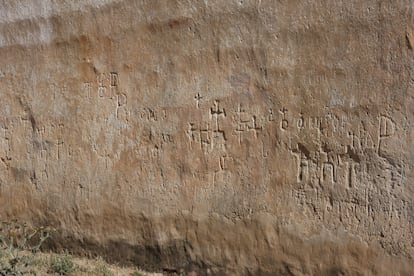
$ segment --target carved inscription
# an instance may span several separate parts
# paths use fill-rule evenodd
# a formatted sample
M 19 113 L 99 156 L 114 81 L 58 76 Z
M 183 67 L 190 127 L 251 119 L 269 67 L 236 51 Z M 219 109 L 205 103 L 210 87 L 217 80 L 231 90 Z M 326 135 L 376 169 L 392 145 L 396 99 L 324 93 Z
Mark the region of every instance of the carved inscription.
M 84 97 L 88 99 L 92 99 L 92 97 L 97 97 L 98 99 L 111 98 L 118 94 L 119 84 L 119 76 L 117 72 L 113 72 L 107 73 L 97 73 L 95 79 L 87 81 L 82 84 L 82 89 Z M 54 91 L 57 89 L 51 89 Z
M 395 206 L 401 206 L 398 199 L 403 196 L 399 184 L 402 180 L 404 174 L 403 169 L 404 165 L 395 160 L 391 161 L 387 158 L 383 158 L 382 152 L 386 141 L 396 139 L 396 123 L 391 117 L 380 115 L 378 120 L 373 119 L 357 123 L 349 118 L 332 114 L 319 118 L 306 119 L 301 113 L 297 120 L 298 133 L 292 132 L 295 137 L 290 145 L 289 149 L 297 167 L 296 180 L 298 187 L 292 195 L 294 200 L 311 213 L 322 220 L 339 218 L 338 223 L 344 225 L 351 230 L 355 230 L 361 227 L 371 227 L 370 219 L 381 216 L 386 221 L 398 219 L 406 222 L 409 217 L 402 215 L 407 211 L 396 211 Z M 310 127 L 315 128 L 317 135 L 314 142 L 310 143 L 300 137 L 300 133 Z M 393 234 L 395 229 L 389 228 L 382 230 Z M 373 200 L 381 195 L 381 202 L 379 203 Z M 379 210 L 378 206 L 388 206 L 389 208 Z
M 401 210 L 405 204 L 398 204 L 401 197 L 401 183 L 404 176 L 404 165 L 383 157 L 388 142 L 396 138 L 397 125 L 393 117 L 380 114 L 376 116 L 355 116 L 339 111 L 325 109 L 317 115 L 310 115 L 302 111 L 296 113 L 287 106 L 282 105 L 264 109 L 255 107 L 245 103 L 229 103 L 225 101 L 216 100 L 211 103 L 208 110 L 196 105 L 197 110 L 201 111 L 200 121 L 189 121 L 185 130 L 190 151 L 199 148 L 205 155 L 218 156 L 219 170 L 235 170 L 235 164 L 242 166 L 243 162 L 250 162 L 248 166 L 254 166 L 254 162 L 263 162 L 267 159 L 280 161 L 279 156 L 285 152 L 293 158 L 285 163 L 294 165 L 295 175 L 292 196 L 293 202 L 300 205 L 306 211 L 321 220 L 329 220 L 333 223 L 343 225 L 350 230 L 356 230 L 361 228 L 370 229 L 376 224 L 371 221 L 373 217 L 382 216 L 387 220 L 396 219 L 407 221 L 408 217 L 403 217 L 407 210 Z M 383 194 L 382 202 L 377 204 L 374 200 L 376 194 Z M 382 205 L 390 206 L 386 209 L 377 207 Z M 400 206 L 399 211 L 395 211 L 395 206 Z M 204 116 L 202 112 L 208 112 L 208 116 Z M 243 158 L 252 158 L 247 161 Z M 259 178 L 254 181 L 260 182 Z
M 188 129 L 186 133 L 189 140 L 190 147 L 191 149 L 195 143 L 202 149 L 204 153 L 209 153 L 215 150 L 220 150 L 224 152 L 226 151 L 226 146 L 225 146 L 227 138 L 224 130 L 221 126 L 221 120 L 223 120 L 227 117 L 225 109 L 220 106 L 220 103 L 217 99 L 213 104 L 209 111 L 209 120 L 206 122 L 200 122 L 196 123 L 190 122 L 188 125 Z
M 20 116 L 0 120 L 0 170 L 18 181 L 29 181 L 39 190 L 46 189 L 47 185 L 39 185 L 53 180 L 60 174 L 53 169 L 56 162 L 70 168 L 79 159 L 94 165 L 94 172 L 82 179 L 65 179 L 66 183 L 76 183 L 83 192 L 87 189 L 95 190 L 112 169 L 137 175 L 152 185 L 148 193 L 156 193 L 163 189 L 179 190 L 187 183 L 194 183 L 196 191 L 207 191 L 212 194 L 219 189 L 231 195 L 249 193 L 245 198 L 259 198 L 264 209 L 278 207 L 277 196 L 286 197 L 287 207 L 334 227 L 344 226 L 349 231 L 363 230 L 377 237 L 382 234 L 376 230 L 381 223 L 406 227 L 410 214 L 411 202 L 404 197 L 405 179 L 409 166 L 399 159 L 394 158 L 390 145 L 398 141 L 402 123 L 389 111 L 377 110 L 375 114 L 353 114 L 354 110 L 330 108 L 314 109 L 301 109 L 288 102 L 264 103 L 247 96 L 232 98 L 210 98 L 202 92 L 188 95 L 189 106 L 145 104 L 138 92 L 133 93 L 122 86 L 123 75 L 111 70 L 105 73 L 97 73 L 89 80 L 80 82 L 77 91 L 69 91 L 67 84 L 49 84 L 55 102 L 64 95 L 74 101 L 67 114 L 75 114 L 77 103 L 92 110 L 86 117 L 88 130 L 69 131 L 77 122 L 63 116 L 55 118 L 48 123 L 43 123 L 26 107 L 22 108 Z M 29 156 L 33 162 L 28 165 L 33 171 L 25 172 L 19 169 L 20 156 Z M 395 231 L 384 226 L 382 235 L 392 235 Z M 93 188 L 86 188 L 86 183 L 95 183 Z M 179 180 L 167 179 L 171 174 Z M 248 206 L 249 214 L 255 211 Z M 18 140 L 12 137 L 25 137 Z
M 258 138 L 258 134 L 263 130 L 263 127 L 259 121 L 258 116 L 256 114 L 252 114 L 244 107 L 240 104 L 238 104 L 238 106 L 234 116 L 236 123 L 235 132 L 238 137 L 238 140 L 239 144 L 242 142 L 245 137 L 245 135 L 249 135 L 248 137 Z M 260 121 L 263 121 L 263 119 L 261 120 Z

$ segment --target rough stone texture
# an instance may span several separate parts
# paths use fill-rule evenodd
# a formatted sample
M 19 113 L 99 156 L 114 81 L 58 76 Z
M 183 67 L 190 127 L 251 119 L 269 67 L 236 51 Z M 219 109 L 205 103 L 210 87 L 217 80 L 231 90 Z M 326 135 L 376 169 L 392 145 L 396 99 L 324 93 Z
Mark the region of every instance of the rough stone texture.
M 202 274 L 371 275 L 414 275 L 414 127 L 414 3 L 409 0 L 337 0 L 243 0 L 160 0 L 16 1 L 0 0 L 0 213 L 3 218 L 17 217 L 41 224 L 52 224 L 60 230 L 49 246 L 70 248 L 75 253 L 100 253 L 115 261 L 132 262 L 148 269 L 171 271 L 182 269 Z

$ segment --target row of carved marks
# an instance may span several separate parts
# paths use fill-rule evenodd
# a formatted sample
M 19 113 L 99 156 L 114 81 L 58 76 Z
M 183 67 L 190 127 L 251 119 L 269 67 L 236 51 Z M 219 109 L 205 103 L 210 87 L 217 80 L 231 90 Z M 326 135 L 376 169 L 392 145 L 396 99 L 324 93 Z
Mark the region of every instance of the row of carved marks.
M 257 115 L 250 112 L 248 107 L 244 107 L 240 102 L 236 109 L 231 111 L 232 114 L 231 119 L 235 124 L 234 129 L 234 133 L 238 136 L 239 144 L 241 143 L 245 134 L 250 133 L 252 134 L 254 138 L 258 138 L 259 133 L 263 130 L 263 126 L 264 116 Z M 221 127 L 220 120 L 226 120 L 228 117 L 226 111 L 226 109 L 221 107 L 219 100 L 215 100 L 213 106 L 211 107 L 209 112 L 210 120 L 209 122 L 201 122 L 201 124 L 206 123 L 210 124 L 213 132 L 222 132 L 224 135 L 224 131 Z M 199 102 L 202 98 L 198 93 L 195 97 L 197 102 L 196 104 L 199 108 Z M 190 132 L 194 125 L 196 124 L 190 121 Z
M 324 152 L 323 148 L 321 151 L 309 153 L 306 149 L 303 151 L 303 147 L 300 143 L 296 149 L 291 150 L 291 153 L 295 158 L 297 166 L 297 177 L 296 181 L 305 185 L 308 184 L 312 186 L 338 185 L 342 185 L 347 188 L 354 188 L 359 186 L 364 180 L 364 175 L 368 173 L 369 166 L 365 167 L 361 166 L 361 162 L 356 161 L 351 157 L 341 153 L 336 155 L 334 152 Z
M 189 140 L 190 150 L 197 146 L 206 154 L 218 150 L 222 152 L 226 152 L 226 142 L 227 140 L 226 133 L 221 126 L 221 121 L 227 118 L 225 109 L 220 106 L 220 101 L 215 99 L 213 106 L 209 109 L 208 114 L 209 121 L 203 122 L 192 122 L 188 123 L 188 128 L 186 134 Z
M 189 122 L 186 131 L 190 149 L 199 148 L 208 155 L 221 150 L 230 157 L 228 149 L 234 149 L 233 137 L 237 137 L 238 144 L 249 150 L 257 150 L 255 144 L 262 144 L 262 158 L 268 157 L 283 148 L 276 149 L 271 147 L 279 147 L 284 146 L 292 155 L 297 165 L 297 173 L 296 182 L 316 187 L 341 185 L 347 189 L 357 188 L 367 182 L 366 176 L 372 173 L 368 160 L 377 162 L 381 159 L 382 153 L 387 145 L 386 140 L 395 139 L 396 122 L 389 116 L 380 114 L 376 119 L 368 114 L 364 117 L 350 115 L 343 112 L 324 108 L 322 115 L 307 115 L 302 112 L 295 113 L 282 104 L 279 108 L 270 108 L 265 111 L 260 107 L 256 110 L 247 104 L 238 103 L 233 110 L 217 100 L 211 103 L 208 111 L 209 119 L 205 116 L 198 116 L 203 119 Z M 194 98 L 198 112 L 205 112 L 206 100 L 198 93 Z M 398 178 L 403 175 L 402 171 L 392 174 Z
M 230 104 L 226 101 L 215 100 L 208 105 L 201 95 L 197 94 L 194 98 L 196 102 L 197 112 L 199 113 L 196 117 L 200 119 L 189 121 L 185 132 L 188 138 L 189 150 L 199 149 L 206 154 L 211 155 L 206 159 L 209 160 L 214 157 L 219 159 L 219 167 L 222 170 L 227 170 L 234 167 L 236 155 L 245 158 L 269 158 L 273 151 L 271 139 L 273 139 L 274 129 L 276 125 L 274 121 L 282 118 L 277 118 L 271 114 L 263 113 L 261 107 L 240 102 L 234 105 Z M 203 106 L 199 105 L 203 99 Z
M 250 106 L 240 103 L 238 103 L 235 108 L 230 108 L 231 117 L 226 115 L 226 109 L 221 107 L 219 100 L 215 100 L 212 107 L 211 106 L 209 115 L 214 119 L 211 126 L 215 132 L 219 129 L 220 119 L 224 120 L 228 118 L 235 124 L 233 128 L 234 133 L 238 138 L 239 144 L 241 144 L 244 138 L 250 139 L 252 137 L 257 139 L 265 126 L 270 126 L 277 121 L 281 130 L 288 130 L 291 126 L 286 116 L 288 110 L 284 107 L 280 108 L 278 114 L 275 113 L 273 108 L 268 109 L 268 113 L 262 113 L 262 111 L 258 109 L 257 111 L 252 111 Z M 197 93 L 194 97 L 196 108 L 202 111 L 201 103 L 208 103 L 200 93 Z M 200 125 L 208 122 L 190 122 L 190 133 L 192 126 Z M 303 122 L 299 124 L 299 128 L 302 128 Z
M 72 158 L 73 152 L 68 144 L 63 141 L 63 135 L 64 123 L 52 123 L 41 125 L 37 122 L 34 126 L 25 116 L 19 117 L 9 118 L 7 123 L 0 126 L 0 166 L 3 165 L 5 176 L 14 177 L 16 181 L 20 181 L 29 180 L 37 190 L 42 190 L 54 171 L 50 171 L 49 168 L 63 159 L 67 161 Z M 19 169 L 22 163 L 25 163 L 25 169 Z M 12 139 L 12 137 L 20 137 L 23 139 Z M 22 177 L 23 173 L 27 177 Z
M 119 76 L 117 72 L 112 72 L 108 73 L 100 73 L 96 75 L 96 80 L 84 82 L 82 86 L 82 91 L 83 97 L 89 100 L 103 100 L 107 99 L 113 101 L 115 108 L 115 115 L 118 120 L 125 121 L 129 121 L 131 115 L 131 111 L 127 107 L 128 101 L 127 92 L 122 92 L 119 87 Z
M 91 100 L 94 100 L 97 106 L 109 101 L 111 106 L 115 106 L 114 113 L 110 112 L 107 115 L 106 121 L 113 113 L 117 120 L 129 123 L 134 123 L 130 121 L 139 121 L 158 122 L 167 119 L 166 111 L 167 110 L 153 107 L 130 107 L 134 104 L 129 102 L 127 91 L 120 91 L 119 76 L 117 72 L 113 72 L 98 74 L 95 81 L 91 81 L 83 83 L 83 96 Z
M 406 167 L 403 160 L 389 160 L 383 156 L 387 142 L 397 138 L 397 124 L 391 116 L 379 115 L 376 121 L 368 122 L 363 121 L 357 124 L 345 124 L 341 133 L 334 133 L 333 139 L 341 140 L 339 147 L 328 147 L 325 143 L 330 139 L 324 134 L 320 135 L 318 143 L 319 147 L 315 150 L 308 147 L 301 142 L 291 145 L 289 149 L 296 162 L 297 169 L 296 178 L 297 185 L 292 194 L 294 202 L 301 206 L 315 218 L 331 223 L 335 221 L 351 230 L 368 232 L 381 226 L 395 224 L 402 227 L 398 230 L 392 229 L 382 230 L 398 239 L 394 234 L 404 228 L 410 220 L 409 215 L 410 204 L 405 198 L 404 185 L 403 185 Z
M 303 136 L 306 134 L 313 134 L 321 144 L 321 137 L 333 137 L 340 135 L 346 134 L 351 142 L 348 142 L 353 149 L 357 147 L 363 150 L 370 149 L 379 144 L 373 142 L 370 132 L 360 130 L 358 133 L 349 127 L 349 118 L 344 115 L 339 116 L 331 113 L 321 116 L 305 116 L 301 112 L 297 118 L 284 106 L 278 109 L 270 108 L 265 112 L 260 108 L 255 108 L 258 110 L 252 111 L 252 107 L 241 103 L 237 104 L 235 109 L 230 108 L 228 113 L 219 100 L 216 100 L 208 110 L 209 120 L 193 121 L 189 122 L 186 131 L 187 136 L 189 140 L 190 149 L 197 145 L 206 153 L 210 153 L 218 146 L 225 145 L 232 142 L 230 138 L 234 135 L 237 139 L 240 146 L 246 140 L 251 140 L 255 142 L 249 144 L 251 145 L 258 143 L 263 145 L 263 157 L 267 157 L 274 151 L 264 145 L 270 145 L 265 141 L 272 139 L 272 135 L 278 136 L 277 132 L 284 133 L 284 139 L 281 143 L 287 145 L 291 144 L 289 140 L 293 136 Z M 205 109 L 200 107 L 200 103 L 204 98 L 198 93 L 194 98 L 196 102 L 196 106 L 198 111 L 203 113 Z M 264 141 L 263 138 L 266 133 L 271 135 Z M 203 101 L 205 107 L 206 101 Z M 204 115 L 200 118 L 206 118 Z
M 378 120 L 378 126 L 375 128 L 379 131 L 370 132 L 365 129 L 364 124 L 359 124 L 357 130 L 348 129 L 346 143 L 340 145 L 341 150 L 336 152 L 333 150 L 324 148 L 323 136 L 318 136 L 318 142 L 319 146 L 317 151 L 311 152 L 301 143 L 291 146 L 290 151 L 296 160 L 297 168 L 297 182 L 305 183 L 312 182 L 316 179 L 320 184 L 331 183 L 329 184 L 342 183 L 350 188 L 357 186 L 357 179 L 361 179 L 359 172 L 361 160 L 368 154 L 373 154 L 380 157 L 382 149 L 382 143 L 388 139 L 392 139 L 395 133 L 395 123 L 389 118 L 381 115 Z M 372 138 L 373 134 L 378 136 L 376 141 Z
M 197 140 L 193 132 L 202 130 L 206 133 L 210 131 L 217 132 L 225 132 L 221 126 L 223 121 L 230 117 L 234 128 L 234 132 L 238 138 L 239 144 L 244 140 L 246 133 L 252 133 L 248 138 L 258 138 L 261 132 L 268 128 L 277 127 L 281 133 L 285 133 L 285 144 L 290 145 L 290 141 L 291 137 L 305 137 L 310 133 L 321 144 L 331 139 L 333 141 L 340 136 L 341 143 L 335 146 L 342 147 L 341 153 L 345 153 L 351 151 L 357 154 L 364 154 L 375 149 L 379 155 L 383 142 L 393 136 L 395 129 L 395 123 L 392 118 L 384 115 L 379 116 L 377 126 L 373 126 L 372 120 L 369 118 L 365 121 L 361 120 L 359 124 L 355 126 L 355 121 L 360 119 L 344 114 L 338 115 L 329 110 L 321 116 L 307 116 L 300 112 L 297 117 L 285 107 L 283 105 L 276 113 L 273 108 L 268 109 L 268 113 L 262 113 L 261 109 L 253 113 L 249 107 L 239 103 L 234 111 L 230 109 L 231 116 L 227 116 L 226 108 L 221 107 L 220 103 L 217 99 L 213 104 L 209 111 L 210 121 L 194 122 L 189 122 L 188 136 L 191 141 Z M 198 139 L 199 144 L 205 143 L 209 143 L 210 139 Z M 199 93 L 195 97 L 199 108 L 199 102 L 202 98 Z M 373 127 L 379 131 L 372 131 Z
M 35 151 L 41 153 L 48 150 L 53 146 L 59 146 L 61 140 L 63 135 L 64 123 L 51 123 L 47 125 L 35 125 L 26 118 L 24 117 L 17 117 L 9 123 L 11 124 L 6 124 L 0 127 L 0 153 L 2 152 L 8 155 L 17 150 L 12 148 L 18 141 L 11 138 L 18 135 L 24 135 L 26 136 L 24 141 L 26 150 L 29 153 Z M 56 154 L 56 159 L 59 159 L 59 153 Z M 40 157 L 44 156 L 42 153 Z
M 163 121 L 167 119 L 167 111 L 164 109 L 155 108 L 149 107 L 145 107 L 141 108 L 135 108 L 132 112 L 135 118 L 150 122 L 156 122 Z
M 227 109 L 223 105 L 221 101 L 217 99 L 212 103 L 208 109 L 200 108 L 200 104 L 203 97 L 198 93 L 194 98 L 196 102 L 197 111 L 202 119 L 200 120 L 194 120 L 188 123 L 188 127 L 185 133 L 188 139 L 188 143 L 190 151 L 201 150 L 206 156 L 206 160 L 208 164 L 208 167 L 215 171 L 214 174 L 220 171 L 227 171 L 232 167 L 233 161 L 233 157 L 228 152 L 227 146 L 228 140 L 228 134 L 225 125 L 227 124 L 228 118 Z M 213 186 L 214 182 L 215 177 L 213 177 Z
M 237 125 L 236 124 L 235 132 L 238 137 L 238 141 L 240 145 L 241 144 L 245 134 L 251 133 L 256 140 L 258 138 L 258 134 L 263 130 L 263 127 L 259 122 L 257 115 L 253 115 L 249 112 L 240 104 L 239 104 L 234 117 L 235 120 Z
M 119 76 L 117 72 L 111 72 L 109 73 L 100 73 L 96 74 L 96 79 L 82 83 L 82 98 L 84 98 L 87 103 L 93 103 L 92 107 L 96 110 L 93 114 L 96 116 L 106 120 L 110 117 L 114 116 L 119 121 L 123 122 L 127 125 L 131 117 L 131 111 L 128 107 L 128 92 L 121 90 L 120 85 Z
M 111 98 L 114 92 L 119 86 L 119 77 L 117 72 L 111 72 L 109 73 L 101 73 L 97 74 L 95 81 L 88 81 L 83 83 L 83 89 L 84 97 L 89 98 L 89 99 L 93 97 L 93 91 L 96 91 L 99 98 L 105 98 L 103 97 Z
M 301 112 L 299 114 L 295 114 L 289 111 L 286 107 L 282 107 L 279 111 L 279 118 L 277 118 L 273 109 L 269 109 L 267 119 L 268 122 L 278 122 L 279 128 L 284 133 L 294 134 L 300 136 L 307 132 L 313 132 L 319 140 L 321 135 L 326 138 L 335 137 L 338 135 L 347 135 L 348 137 L 353 139 L 351 146 L 362 151 L 367 148 L 372 148 L 374 144 L 378 145 L 372 137 L 372 135 L 376 135 L 378 134 L 367 131 L 366 122 L 361 121 L 358 127 L 354 126 L 354 122 L 361 119 L 352 116 L 343 114 L 339 115 L 335 114 L 331 111 L 327 110 L 323 115 L 317 116 L 308 116 Z M 379 120 L 382 122 L 387 119 L 387 123 L 381 123 L 390 128 L 392 121 L 388 122 L 390 120 L 385 116 L 380 116 Z M 391 132 L 389 129 L 387 133 Z M 391 136 L 388 133 L 387 136 Z

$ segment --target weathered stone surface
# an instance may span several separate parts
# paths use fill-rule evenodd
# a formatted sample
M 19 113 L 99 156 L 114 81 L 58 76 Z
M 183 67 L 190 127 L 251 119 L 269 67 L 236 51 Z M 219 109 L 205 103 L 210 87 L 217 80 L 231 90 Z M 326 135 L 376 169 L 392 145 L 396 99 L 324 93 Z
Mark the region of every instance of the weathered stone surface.
M 412 275 L 414 271 L 414 152 L 413 141 L 414 97 L 413 2 L 408 0 L 360 1 L 285 0 L 124 1 L 106 0 L 70 1 L 2 1 L 0 5 L 0 213 L 2 217 L 16 217 L 42 224 L 53 224 L 60 232 L 50 246 L 70 248 L 77 253 L 97 252 L 118 261 L 132 262 L 148 269 L 184 269 L 213 274 L 362 275 Z

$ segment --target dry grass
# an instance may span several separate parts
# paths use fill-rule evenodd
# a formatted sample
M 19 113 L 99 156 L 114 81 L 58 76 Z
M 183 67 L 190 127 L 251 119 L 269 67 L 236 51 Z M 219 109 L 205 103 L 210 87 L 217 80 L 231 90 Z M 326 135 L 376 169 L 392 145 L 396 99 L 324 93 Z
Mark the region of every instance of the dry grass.
M 30 266 L 30 270 L 34 272 L 34 275 L 57 275 L 80 276 L 138 276 L 157 276 L 163 274 L 157 273 L 147 273 L 137 268 L 125 267 L 109 264 L 100 258 L 94 259 L 81 258 L 75 257 L 65 254 L 43 253 L 38 252 L 35 256 Z M 65 273 L 59 274 L 56 270 L 56 266 L 60 267 Z
M 95 259 L 79 258 L 65 254 L 45 253 L 39 252 L 39 248 L 45 240 L 49 238 L 50 234 L 55 229 L 40 227 L 32 227 L 26 223 L 22 223 L 17 220 L 0 221 L 0 275 L 70 275 L 83 276 L 90 275 L 109 276 L 124 275 L 128 276 L 161 275 L 161 274 L 147 273 L 132 267 L 122 267 L 106 263 L 102 258 Z

